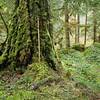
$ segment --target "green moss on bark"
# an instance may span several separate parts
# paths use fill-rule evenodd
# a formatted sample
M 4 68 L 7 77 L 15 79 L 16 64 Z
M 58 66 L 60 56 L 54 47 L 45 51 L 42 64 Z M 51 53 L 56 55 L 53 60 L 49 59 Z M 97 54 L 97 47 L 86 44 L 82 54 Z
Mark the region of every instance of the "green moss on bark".
M 17 68 L 19 66 L 26 66 L 31 63 L 33 62 L 37 62 L 39 61 L 35 58 L 38 58 L 38 52 L 39 54 L 38 47 L 38 31 L 37 20 L 39 17 L 39 22 L 40 40 L 40 53 L 41 61 L 45 60 L 46 61 L 48 62 L 49 66 L 51 66 L 54 70 L 56 65 L 55 61 L 56 61 L 55 55 L 53 51 L 52 40 L 52 35 L 51 28 L 52 26 L 50 20 L 50 9 L 47 0 L 37 0 L 39 1 L 31 0 L 18 0 L 15 5 L 14 15 L 13 16 L 11 28 L 8 38 L 6 48 L 4 53 L 2 53 L 7 55 L 7 64 L 8 64 L 12 66 L 14 65 L 12 63 L 13 61 Z

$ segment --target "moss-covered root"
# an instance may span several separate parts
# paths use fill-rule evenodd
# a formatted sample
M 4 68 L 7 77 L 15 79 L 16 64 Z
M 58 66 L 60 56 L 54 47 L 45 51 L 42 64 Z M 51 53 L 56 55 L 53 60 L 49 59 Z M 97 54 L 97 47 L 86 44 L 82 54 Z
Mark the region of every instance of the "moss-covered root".
M 6 58 L 5 56 L 4 58 L 3 54 L 1 57 L 0 55 L 0 69 L 4 66 Z

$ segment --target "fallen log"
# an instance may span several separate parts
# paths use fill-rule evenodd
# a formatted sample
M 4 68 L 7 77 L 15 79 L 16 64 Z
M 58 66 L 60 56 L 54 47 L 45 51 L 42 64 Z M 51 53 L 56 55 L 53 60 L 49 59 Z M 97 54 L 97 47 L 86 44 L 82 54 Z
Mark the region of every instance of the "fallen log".
M 50 77 L 48 78 L 46 78 L 36 83 L 33 83 L 32 86 L 32 90 L 36 90 L 41 86 L 45 85 L 49 85 L 54 82 L 57 84 L 58 83 L 62 80 L 61 77 L 52 78 Z

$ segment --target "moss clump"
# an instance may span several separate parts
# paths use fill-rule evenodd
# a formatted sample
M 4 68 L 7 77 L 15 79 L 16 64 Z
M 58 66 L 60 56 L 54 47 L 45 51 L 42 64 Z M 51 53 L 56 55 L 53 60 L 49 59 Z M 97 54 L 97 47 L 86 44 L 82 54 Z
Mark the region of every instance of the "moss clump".
M 34 80 L 34 81 L 38 81 L 43 79 L 49 76 L 50 75 L 49 71 L 49 67 L 48 66 L 45 62 L 40 62 L 42 63 L 34 63 L 30 65 L 29 66 L 29 67 L 26 73 L 25 74 L 31 73 L 30 72 L 35 74 L 34 77 L 35 75 Z
M 23 85 L 24 82 L 24 85 L 27 89 L 27 85 L 26 87 L 25 84 L 29 84 L 29 85 L 33 83 L 33 82 L 36 83 L 34 82 L 39 82 L 41 80 L 50 76 L 49 70 L 47 64 L 44 62 L 40 62 L 42 63 L 34 63 L 30 65 L 28 65 L 27 69 L 22 76 L 20 80 L 18 80 L 17 84 L 21 86 L 22 85 Z M 22 87 L 23 87 L 24 86 L 22 86 Z

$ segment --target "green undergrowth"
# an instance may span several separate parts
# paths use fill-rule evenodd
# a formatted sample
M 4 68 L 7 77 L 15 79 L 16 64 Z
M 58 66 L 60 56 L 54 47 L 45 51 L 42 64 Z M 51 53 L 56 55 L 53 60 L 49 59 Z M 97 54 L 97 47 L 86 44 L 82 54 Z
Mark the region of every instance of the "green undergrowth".
M 77 51 L 73 49 L 67 50 L 61 50 L 59 53 L 59 58 L 61 61 L 66 73 L 66 75 L 64 79 L 56 82 L 56 81 L 49 84 L 44 84 L 40 86 L 37 90 L 33 90 L 33 84 L 36 83 L 37 83 L 47 78 L 56 78 L 58 74 L 48 67 L 47 63 L 43 62 L 30 64 L 25 72 L 21 75 L 20 73 L 16 72 L 17 73 L 9 71 L 6 68 L 5 70 L 0 72 L 0 100 L 99 100 L 100 86 L 100 58 L 100 44 L 97 44 L 97 43 L 87 48 L 86 49 L 84 52 Z M 69 74 L 69 78 L 68 76 Z
M 72 81 L 69 81 L 66 77 L 66 80 L 64 80 L 57 82 L 53 82 L 50 84 L 49 85 L 45 84 L 35 91 L 32 88 L 32 84 L 36 83 L 43 79 L 50 77 L 51 78 L 57 77 L 57 74 L 49 68 L 48 69 L 48 65 L 46 63 L 42 62 L 43 63 L 36 63 L 29 65 L 27 70 L 26 71 L 23 75 L 19 75 L 18 73 L 15 74 L 5 70 L 6 71 L 1 72 L 0 76 L 2 79 L 2 81 L 0 81 L 0 100 L 81 100 L 79 99 L 83 98 L 83 94 L 82 94 L 81 90 L 76 87 L 76 83 Z M 84 98 L 88 98 L 86 97 L 84 96 Z
M 85 56 L 89 63 L 97 65 L 100 67 L 100 43 L 95 43 L 95 44 L 89 47 L 85 50 L 84 55 Z
M 100 44 L 97 43 L 87 48 L 86 49 L 85 51 L 81 53 L 81 52 L 73 50 L 73 49 L 69 51 L 66 53 L 65 49 L 64 51 L 62 50 L 60 55 L 62 63 L 64 67 L 64 68 L 66 71 L 71 73 L 71 78 L 72 76 L 73 80 L 84 86 L 88 88 L 92 91 L 94 92 L 98 92 L 99 94 L 100 90 Z

